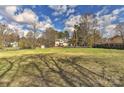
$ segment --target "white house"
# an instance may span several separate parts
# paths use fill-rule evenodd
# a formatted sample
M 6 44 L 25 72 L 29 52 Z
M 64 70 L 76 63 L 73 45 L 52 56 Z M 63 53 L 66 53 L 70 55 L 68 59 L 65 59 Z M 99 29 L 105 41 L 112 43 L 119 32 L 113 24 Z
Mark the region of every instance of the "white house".
M 41 48 L 45 48 L 45 45 L 41 45 Z
M 18 43 L 19 42 L 12 42 L 11 44 L 13 48 L 19 48 Z
M 68 46 L 68 39 L 57 39 L 55 42 L 55 47 L 64 47 Z

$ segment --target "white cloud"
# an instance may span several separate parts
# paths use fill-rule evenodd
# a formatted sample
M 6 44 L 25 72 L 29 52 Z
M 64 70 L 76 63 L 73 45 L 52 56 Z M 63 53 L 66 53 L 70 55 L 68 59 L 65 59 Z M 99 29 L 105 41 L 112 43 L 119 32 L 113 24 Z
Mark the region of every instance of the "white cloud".
M 112 11 L 112 14 L 118 16 L 119 23 L 120 22 L 124 22 L 124 18 L 119 16 L 122 14 L 124 14 L 124 8 L 119 8 L 121 9 L 116 9 Z
M 15 15 L 15 13 L 19 8 L 16 6 L 0 6 L 0 11 L 1 19 L 3 19 L 4 17 L 5 20 L 0 21 L 3 22 L 7 24 L 8 24 L 9 28 L 13 29 L 14 31 L 15 29 L 19 30 L 20 35 L 22 36 L 26 34 L 26 32 L 32 29 L 32 23 L 36 22 L 39 30 L 45 30 L 46 28 L 53 27 L 53 25 L 51 19 L 47 16 L 44 15 L 43 18 L 44 16 L 44 21 L 40 21 L 39 23 L 38 16 L 30 9 L 25 9 L 18 14 Z M 25 33 L 22 33 L 23 32 Z
M 30 9 L 26 9 L 21 13 L 20 13 L 17 15 L 15 15 L 15 12 L 21 7 L 13 6 L 0 6 L 0 13 L 5 19 L 11 21 L 9 20 L 14 21 L 15 21 L 19 23 L 26 23 L 30 24 L 38 20 L 38 18 L 36 14 L 31 10 Z
M 39 22 L 40 31 L 41 30 L 43 31 L 46 30 L 46 28 L 53 27 L 53 25 L 45 21 L 43 21 Z
M 17 22 L 22 23 L 26 23 L 30 24 L 36 22 L 37 22 L 38 18 L 36 14 L 31 10 L 29 9 L 25 9 L 23 13 L 19 14 L 20 15 L 13 16 L 13 19 Z
M 74 13 L 76 5 L 50 5 L 49 8 L 54 9 L 52 10 L 56 11 L 51 14 L 55 16 L 61 15 L 65 13 L 66 13 L 67 16 L 72 13 Z
M 60 18 L 55 18 L 54 21 L 58 21 L 59 19 Z
M 69 9 L 67 12 L 66 16 L 68 16 L 76 11 L 74 10 L 76 9 Z
M 62 32 L 62 29 L 54 28 L 55 30 L 60 32 L 61 30 Z
M 52 24 L 52 22 L 50 18 L 51 17 L 45 16 L 44 17 L 46 22 L 50 24 Z
M 65 5 L 50 5 L 49 7 L 54 10 L 56 11 L 52 14 L 55 16 L 61 15 L 62 14 L 66 12 L 67 10 L 67 6 Z
M 98 20 L 98 24 L 101 25 L 106 26 L 112 24 L 112 22 L 117 20 L 118 16 L 117 15 L 107 14 L 109 15 L 105 15 L 98 17 L 95 18 Z
M 79 23 L 80 21 L 81 15 L 77 15 L 77 16 L 72 15 L 65 21 L 65 25 L 68 26 L 74 26 L 74 25 Z
M 120 13 L 123 12 L 124 12 L 124 8 L 117 9 L 113 10 L 110 14 L 105 14 L 104 12 L 106 8 L 107 7 L 104 8 L 100 11 L 96 13 L 96 16 L 98 17 L 96 17 L 100 23 L 103 23 L 107 25 L 112 23 L 112 22 L 117 20 L 119 16 Z M 101 15 L 101 16 L 100 17 L 100 15 Z
M 13 20 L 14 13 L 16 12 L 17 8 L 16 6 L 0 6 L 0 14 L 7 20 Z
M 117 15 L 113 15 L 111 12 L 110 14 L 108 14 L 100 16 L 96 16 L 96 20 L 97 18 L 98 22 L 101 22 L 98 24 L 102 24 L 103 23 L 107 25 L 113 23 L 111 22 L 116 20 L 118 16 Z
M 75 15 L 77 16 L 71 15 L 65 22 L 65 26 L 64 30 L 66 30 L 73 31 L 74 29 L 74 25 L 79 23 L 80 21 L 81 15 Z
M 64 30 L 66 30 L 72 32 L 74 31 L 74 27 L 71 27 L 65 26 Z
M 40 30 L 44 30 L 43 31 L 47 29 L 45 28 L 54 27 L 52 22 L 50 18 L 49 17 L 44 15 L 45 16 L 43 16 L 45 20 L 41 21 L 37 24 Z
M 112 21 L 116 20 L 116 16 L 114 17 L 110 15 L 112 14 L 107 14 L 109 15 L 104 15 L 98 18 L 97 17 L 99 28 L 100 31 L 103 36 L 104 37 L 108 37 L 108 32 L 110 37 L 111 32 L 110 34 L 110 29 L 112 33 L 113 29 L 111 29 L 115 26 L 112 24 Z
M 14 15 L 15 11 L 16 13 L 17 7 L 15 6 L 6 6 L 5 9 L 6 12 L 11 15 Z
M 25 36 L 27 32 L 32 29 L 32 23 L 36 22 L 38 27 L 38 30 L 46 30 L 46 28 L 53 27 L 54 27 L 50 18 L 49 17 L 44 15 L 44 17 L 43 15 L 44 19 L 43 21 L 39 21 L 38 18 L 38 16 L 30 9 L 24 9 L 23 11 L 19 8 L 21 7 L 13 6 L 0 6 L 0 20 L 2 20 L 1 22 L 8 24 L 9 28 L 10 28 L 14 30 L 18 30 L 20 37 L 24 36 L 24 34 Z M 22 11 L 20 12 L 19 13 L 15 15 L 15 12 L 19 9 Z M 3 19 L 4 17 L 4 21 Z
M 98 16 L 108 13 L 108 6 L 104 6 L 103 9 L 96 13 L 97 17 Z
M 97 15 L 99 13 L 99 11 L 96 15 L 98 16 L 95 18 L 97 18 L 99 26 L 99 29 L 102 31 L 100 32 L 104 34 L 104 36 L 108 37 L 109 36 L 113 36 L 113 35 L 115 32 L 114 27 L 115 29 L 115 24 L 112 23 L 118 20 L 121 22 L 123 22 L 123 18 L 120 18 L 120 12 L 121 14 L 124 10 L 124 8 L 119 8 L 121 9 L 116 9 L 111 12 L 110 14 L 102 15 L 101 14 Z M 100 15 L 102 16 L 99 16 Z
M 124 8 L 119 8 L 121 9 L 116 9 L 112 11 L 113 16 L 114 15 L 117 15 L 122 12 L 124 11 Z
M 109 32 L 113 31 L 115 29 L 116 25 L 115 24 L 111 24 L 111 25 L 106 26 L 106 31 Z

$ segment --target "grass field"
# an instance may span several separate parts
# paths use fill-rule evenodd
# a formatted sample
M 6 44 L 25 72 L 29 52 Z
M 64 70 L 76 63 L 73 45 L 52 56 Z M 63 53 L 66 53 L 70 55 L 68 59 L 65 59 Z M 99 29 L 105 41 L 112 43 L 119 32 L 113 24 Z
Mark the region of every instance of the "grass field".
M 108 49 L 103 49 L 83 48 L 49 48 L 41 49 L 37 48 L 38 49 L 13 50 L 15 49 L 0 50 L 0 86 L 53 86 L 75 86 L 104 86 L 124 86 L 124 50 Z

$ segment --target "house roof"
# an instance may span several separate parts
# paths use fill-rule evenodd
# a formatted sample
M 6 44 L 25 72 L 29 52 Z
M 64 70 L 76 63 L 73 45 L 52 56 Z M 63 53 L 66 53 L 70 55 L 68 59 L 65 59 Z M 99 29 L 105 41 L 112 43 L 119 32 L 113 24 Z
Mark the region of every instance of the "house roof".
M 120 38 L 122 37 L 118 35 L 116 35 L 111 38 L 109 39 L 112 40 L 119 37 Z

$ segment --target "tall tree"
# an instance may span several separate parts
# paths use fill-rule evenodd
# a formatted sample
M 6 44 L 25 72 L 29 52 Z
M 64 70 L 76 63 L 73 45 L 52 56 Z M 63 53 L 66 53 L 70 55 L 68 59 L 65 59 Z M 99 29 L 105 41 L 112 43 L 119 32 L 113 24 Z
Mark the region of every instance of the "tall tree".
M 116 30 L 120 35 L 122 39 L 122 43 L 124 44 L 124 23 L 121 23 L 117 25 L 115 29 L 116 29 Z
M 32 23 L 33 30 L 32 28 L 33 34 L 34 34 L 32 39 L 33 41 L 32 46 L 33 44 L 33 48 L 36 48 L 36 37 L 37 39 L 36 34 L 38 29 L 37 22 L 36 22 Z
M 72 36 L 75 36 L 75 42 L 77 46 L 88 46 L 90 42 L 91 44 L 92 42 L 91 46 L 94 42 L 95 43 L 96 38 L 95 40 L 96 37 L 95 36 L 96 32 L 97 28 L 96 30 L 97 22 L 94 15 L 92 14 L 86 14 L 82 16 L 80 21 L 78 25 L 77 23 L 74 27 L 75 29 L 73 34 L 76 34 Z M 90 39 L 92 35 L 92 38 L 93 36 L 92 40 Z
M 68 31 L 64 31 L 64 37 L 67 39 L 69 39 L 69 32 Z
M 65 36 L 63 32 L 57 32 L 57 38 L 60 39 L 64 38 Z
M 0 47 L 2 48 L 3 45 L 4 47 L 4 41 L 5 35 L 4 37 L 5 32 L 7 29 L 8 28 L 7 25 L 3 24 L 0 24 Z
M 68 39 L 69 39 L 69 32 L 67 31 L 60 31 L 62 32 L 57 32 L 58 36 L 57 34 L 58 38 L 59 39 L 65 39 L 63 38 Z
M 45 45 L 48 47 L 53 47 L 55 45 L 55 41 L 57 38 L 57 31 L 56 31 L 52 28 L 47 28 L 45 32 L 44 31 L 42 36 L 45 40 Z
M 29 31 L 26 35 L 26 39 L 25 40 L 27 41 L 29 48 L 35 48 L 36 44 L 35 46 L 36 40 L 34 36 L 34 32 L 33 31 Z

